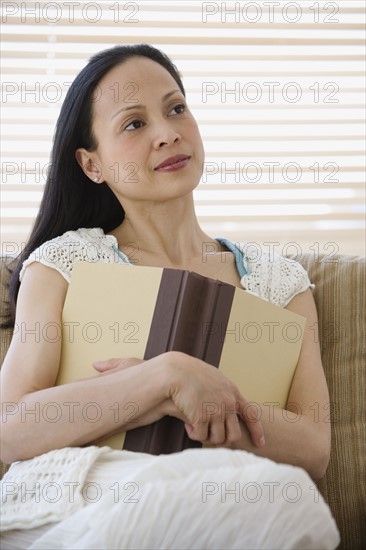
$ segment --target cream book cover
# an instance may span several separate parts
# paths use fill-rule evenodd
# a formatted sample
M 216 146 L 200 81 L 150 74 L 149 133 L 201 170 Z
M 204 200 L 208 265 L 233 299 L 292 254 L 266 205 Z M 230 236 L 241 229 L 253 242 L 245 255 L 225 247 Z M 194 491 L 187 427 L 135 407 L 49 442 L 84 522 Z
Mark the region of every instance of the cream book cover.
M 170 331 L 176 317 L 183 316 L 185 324 L 191 324 L 190 338 L 202 342 L 213 342 L 216 347 L 217 367 L 234 382 L 249 401 L 258 404 L 271 403 L 281 407 L 285 406 L 300 352 L 306 319 L 301 316 L 259 298 L 242 289 L 189 272 L 153 267 L 83 262 L 75 263 L 64 306 L 62 318 L 62 341 L 61 362 L 56 384 L 63 384 L 98 374 L 92 366 L 93 361 L 119 357 L 131 357 L 146 358 L 146 349 L 156 346 L 161 330 Z M 202 299 L 204 287 L 197 286 L 194 295 L 183 281 L 193 275 L 198 285 L 205 282 L 218 283 L 218 288 L 227 292 L 220 301 L 212 294 Z M 121 449 L 126 435 L 122 432 L 98 443 Z M 164 277 L 167 272 L 174 275 L 184 275 L 174 290 Z M 211 313 L 200 319 L 199 310 L 207 308 Z M 174 338 L 170 333 L 170 349 L 174 349 Z M 201 301 L 210 297 L 216 306 Z M 165 346 L 165 340 L 161 340 L 160 346 Z M 169 349 L 159 349 L 161 353 Z

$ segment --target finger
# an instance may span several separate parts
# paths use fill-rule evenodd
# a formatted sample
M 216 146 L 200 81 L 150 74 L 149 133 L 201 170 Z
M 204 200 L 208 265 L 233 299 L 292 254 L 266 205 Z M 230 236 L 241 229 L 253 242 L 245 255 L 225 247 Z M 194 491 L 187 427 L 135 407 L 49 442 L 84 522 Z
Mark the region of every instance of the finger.
M 215 445 L 219 445 L 224 443 L 226 438 L 225 422 L 220 421 L 222 420 L 212 421 L 209 427 L 208 440 L 208 442 Z
M 226 416 L 225 422 L 226 434 L 226 440 L 229 444 L 234 443 L 240 440 L 241 436 L 241 431 L 240 424 L 237 412 L 235 410 L 235 414 L 231 414 Z
M 191 424 L 185 423 L 185 427 L 189 438 L 195 441 L 201 441 L 199 442 L 205 441 L 208 437 L 208 427 L 207 423 L 201 423 L 197 425 L 193 425 Z
M 254 445 L 258 447 L 263 447 L 265 443 L 264 431 L 263 426 L 259 419 L 260 417 L 259 412 L 256 406 L 252 403 L 244 402 L 239 403 L 239 413 L 241 417 L 245 423 L 249 432 Z
M 99 361 L 94 361 L 92 364 L 94 368 L 101 372 L 104 372 L 108 370 L 113 369 L 119 366 L 121 359 L 113 358 L 111 358 L 111 359 Z
M 100 372 L 105 372 L 114 369 L 119 368 L 123 369 L 124 368 L 128 368 L 142 362 L 142 360 L 137 358 L 128 358 L 124 359 L 118 358 L 111 358 L 111 359 L 100 361 L 96 361 L 92 363 L 93 367 Z

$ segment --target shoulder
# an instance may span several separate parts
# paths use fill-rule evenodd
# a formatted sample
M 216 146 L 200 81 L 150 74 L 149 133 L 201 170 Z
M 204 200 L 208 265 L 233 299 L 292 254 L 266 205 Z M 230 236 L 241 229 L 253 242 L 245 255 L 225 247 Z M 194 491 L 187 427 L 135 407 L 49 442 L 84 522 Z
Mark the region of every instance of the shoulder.
M 114 262 L 119 261 L 115 246 L 116 242 L 115 237 L 105 234 L 101 228 L 81 228 L 77 230 L 67 231 L 62 235 L 45 242 L 31 253 L 27 260 L 24 261 L 19 276 L 20 282 L 27 267 L 35 261 L 57 270 L 69 283 L 72 273 L 74 262 L 79 260 L 84 261 L 95 262 L 99 261 L 106 262 Z
M 275 253 L 263 251 L 260 247 L 255 247 L 250 245 L 238 244 L 242 253 L 242 259 L 245 273 L 241 279 L 241 283 L 244 288 L 250 292 L 278 306 L 284 307 L 290 302 L 293 297 L 309 288 L 314 286 L 310 281 L 307 271 L 302 266 L 299 262 Z

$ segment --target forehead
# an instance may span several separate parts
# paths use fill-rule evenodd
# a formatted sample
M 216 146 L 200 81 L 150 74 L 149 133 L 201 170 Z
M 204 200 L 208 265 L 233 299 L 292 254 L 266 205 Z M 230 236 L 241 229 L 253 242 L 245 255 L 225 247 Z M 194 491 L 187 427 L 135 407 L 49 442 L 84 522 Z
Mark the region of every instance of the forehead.
M 101 80 L 95 93 L 94 113 L 103 115 L 116 107 L 116 105 L 131 105 L 144 102 L 149 97 L 153 96 L 158 98 L 167 92 L 176 89 L 180 91 L 179 87 L 177 83 L 167 70 L 158 63 L 150 59 L 138 56 L 135 56 L 116 66 L 107 73 Z M 154 94 L 150 93 L 154 90 Z

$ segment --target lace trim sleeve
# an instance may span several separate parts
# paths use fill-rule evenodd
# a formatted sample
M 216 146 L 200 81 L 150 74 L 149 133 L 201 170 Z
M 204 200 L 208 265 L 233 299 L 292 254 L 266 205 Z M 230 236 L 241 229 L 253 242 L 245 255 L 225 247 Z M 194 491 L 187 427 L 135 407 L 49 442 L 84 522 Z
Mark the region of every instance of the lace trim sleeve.
M 246 290 L 280 307 L 284 307 L 290 302 L 293 297 L 309 288 L 313 288 L 316 286 L 311 283 L 307 272 L 300 263 L 277 254 L 262 253 L 260 257 L 254 258 L 250 251 L 245 255 L 244 262 L 247 272 L 241 279 L 242 284 Z
M 112 262 L 119 262 L 120 260 L 116 255 L 112 247 L 114 243 L 114 237 L 105 235 L 100 228 L 84 229 L 73 231 L 69 231 L 61 236 L 46 242 L 30 254 L 29 258 L 25 260 L 19 275 L 20 282 L 27 267 L 34 262 L 39 262 L 46 266 L 57 270 L 69 283 L 71 278 L 74 262 L 79 260 L 84 261 L 95 262 L 99 261 L 107 263 Z

